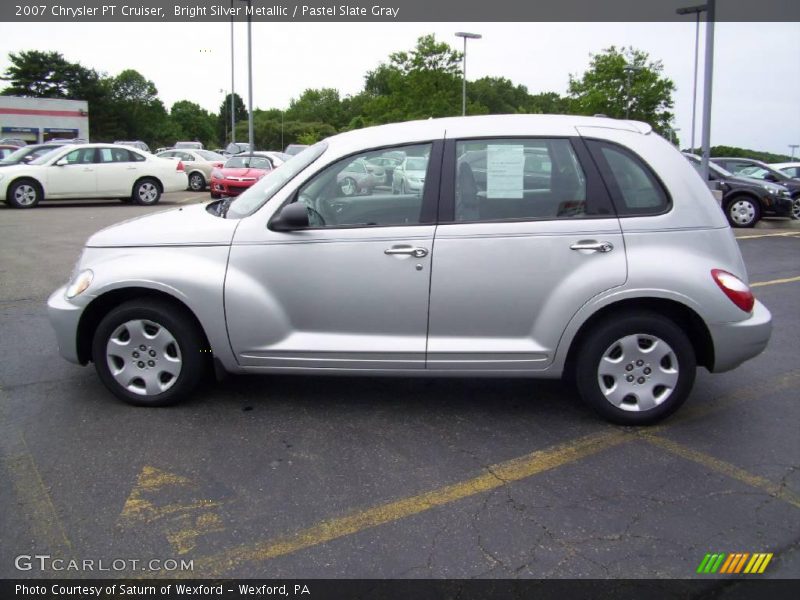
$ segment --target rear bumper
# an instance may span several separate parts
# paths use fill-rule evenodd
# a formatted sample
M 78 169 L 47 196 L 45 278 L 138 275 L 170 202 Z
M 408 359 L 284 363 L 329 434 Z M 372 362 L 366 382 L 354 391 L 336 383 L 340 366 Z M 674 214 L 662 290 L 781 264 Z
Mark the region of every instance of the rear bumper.
M 772 332 L 772 319 L 771 314 L 765 306 L 756 300 L 753 310 L 749 318 L 738 322 L 709 325 L 714 345 L 714 361 L 713 372 L 724 372 L 735 368 L 747 360 L 758 355 L 766 348 Z

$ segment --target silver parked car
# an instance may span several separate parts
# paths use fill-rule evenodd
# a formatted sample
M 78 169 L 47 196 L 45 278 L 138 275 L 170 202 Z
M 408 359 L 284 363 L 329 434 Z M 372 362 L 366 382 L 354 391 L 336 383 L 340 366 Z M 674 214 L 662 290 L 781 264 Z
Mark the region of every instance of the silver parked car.
M 697 365 L 716 373 L 732 369 L 765 349 L 771 333 L 771 313 L 751 294 L 743 261 L 728 223 L 703 181 L 677 150 L 643 123 L 591 117 L 512 115 L 425 120 L 350 131 L 317 143 L 264 177 L 239 197 L 154 214 L 107 228 L 91 236 L 69 282 L 49 297 L 49 313 L 63 356 L 80 365 L 93 361 L 100 378 L 113 393 L 129 403 L 154 406 L 172 403 L 189 394 L 213 365 L 217 372 L 573 378 L 582 398 L 606 419 L 623 424 L 653 423 L 675 411 L 691 393 Z M 370 195 L 344 195 L 338 182 L 348 164 L 384 155 L 390 149 L 428 159 L 419 195 L 376 190 Z M 481 177 L 472 172 L 469 152 L 480 158 Z

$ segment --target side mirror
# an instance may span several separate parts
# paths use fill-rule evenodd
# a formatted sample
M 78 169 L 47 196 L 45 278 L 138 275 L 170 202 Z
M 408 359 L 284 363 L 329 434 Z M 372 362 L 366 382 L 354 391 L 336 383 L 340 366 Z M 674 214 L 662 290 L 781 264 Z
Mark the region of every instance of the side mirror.
M 765 181 L 776 182 L 778 181 L 778 177 L 773 174 L 774 173 L 767 172 L 764 177 Z
M 67 157 L 64 157 L 56 161 L 55 165 L 58 166 L 64 166 L 69 164 L 66 158 Z
M 273 219 L 270 223 L 269 228 L 274 231 L 292 231 L 309 227 L 309 220 L 308 211 L 304 203 L 300 202 L 294 202 L 283 207 Z

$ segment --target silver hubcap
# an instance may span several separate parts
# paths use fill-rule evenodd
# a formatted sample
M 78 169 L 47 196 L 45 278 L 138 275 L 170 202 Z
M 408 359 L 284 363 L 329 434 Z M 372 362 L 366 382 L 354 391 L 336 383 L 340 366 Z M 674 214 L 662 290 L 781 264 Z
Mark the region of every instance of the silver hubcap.
M 190 186 L 193 191 L 197 191 L 201 190 L 204 186 L 204 182 L 202 177 L 198 174 L 193 174 L 190 180 Z
M 729 212 L 732 220 L 739 225 L 746 225 L 753 221 L 755 217 L 755 206 L 749 201 L 742 200 L 734 202 L 730 207 Z
M 655 408 L 669 398 L 678 382 L 679 367 L 676 355 L 670 346 L 664 341 L 656 336 L 644 334 L 634 334 L 622 338 L 613 343 L 603 354 L 598 369 L 598 381 L 601 391 L 610 403 L 620 409 L 633 412 L 645 411 Z
M 153 202 L 157 199 L 158 193 L 157 187 L 153 183 L 147 182 L 140 185 L 138 191 L 138 196 L 141 201 L 145 203 L 149 203 Z
M 131 392 L 145 396 L 157 395 L 171 388 L 177 380 L 182 368 L 182 360 L 179 347 L 173 335 L 164 327 L 152 321 L 142 319 L 129 321 L 116 328 L 107 341 L 106 358 L 111 374 L 121 386 Z
M 36 191 L 31 185 L 23 184 L 16 188 L 13 196 L 18 205 L 28 206 L 34 203 L 36 199 Z
M 793 200 L 792 207 L 792 214 L 793 218 L 798 219 L 800 219 L 800 196 L 797 197 L 797 198 Z

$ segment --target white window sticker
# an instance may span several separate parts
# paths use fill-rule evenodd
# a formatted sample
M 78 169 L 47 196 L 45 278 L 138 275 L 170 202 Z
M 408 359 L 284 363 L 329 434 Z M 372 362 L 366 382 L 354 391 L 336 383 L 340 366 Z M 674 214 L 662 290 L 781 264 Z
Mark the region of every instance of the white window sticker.
M 510 198 L 519 199 L 523 198 L 524 178 L 524 165 L 525 161 L 523 145 L 489 144 L 487 148 L 487 198 Z

